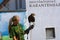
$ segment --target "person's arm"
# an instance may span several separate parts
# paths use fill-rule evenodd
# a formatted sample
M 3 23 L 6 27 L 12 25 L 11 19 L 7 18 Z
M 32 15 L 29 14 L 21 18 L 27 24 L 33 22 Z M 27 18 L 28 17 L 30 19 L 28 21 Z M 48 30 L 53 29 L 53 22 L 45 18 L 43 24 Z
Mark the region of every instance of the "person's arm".
M 17 40 L 16 35 L 14 28 L 12 29 L 13 33 L 12 31 L 13 39 L 16 40 Z
M 28 34 L 30 30 L 32 30 L 34 27 L 34 25 L 31 25 L 28 29 L 24 30 L 23 26 L 21 24 L 19 25 L 23 28 L 21 29 L 25 32 L 22 34 Z
M 13 40 L 17 40 L 16 35 L 15 37 L 14 35 Z
M 34 27 L 34 25 L 31 25 L 29 28 L 24 31 L 24 34 L 28 34 L 30 30 L 32 30 Z

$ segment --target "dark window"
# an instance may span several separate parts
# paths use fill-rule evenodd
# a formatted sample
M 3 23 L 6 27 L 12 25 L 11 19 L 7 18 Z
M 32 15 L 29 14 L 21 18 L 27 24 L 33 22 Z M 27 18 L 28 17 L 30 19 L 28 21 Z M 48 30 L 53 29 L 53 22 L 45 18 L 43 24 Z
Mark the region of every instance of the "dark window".
M 0 11 L 6 11 L 6 12 L 17 12 L 17 11 L 20 12 L 20 11 L 25 12 L 26 11 L 26 0 L 3 0 L 0 2 Z M 1 5 L 1 4 L 3 4 Z M 3 6 L 2 5 L 3 5 Z
M 26 0 L 16 0 L 16 10 L 26 10 Z
M 49 39 L 55 38 L 55 28 L 46 28 L 46 38 Z
M 55 0 L 44 0 L 42 1 L 51 2 L 55 2 Z

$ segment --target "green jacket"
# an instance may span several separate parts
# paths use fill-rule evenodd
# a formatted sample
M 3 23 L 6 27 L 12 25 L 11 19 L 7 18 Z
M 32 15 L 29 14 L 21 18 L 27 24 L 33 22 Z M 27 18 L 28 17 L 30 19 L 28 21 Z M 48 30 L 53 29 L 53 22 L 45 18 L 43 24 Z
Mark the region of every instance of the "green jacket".
M 13 36 L 15 36 L 19 38 L 20 40 L 24 40 L 24 33 L 23 26 L 20 24 L 19 24 L 16 26 L 12 25 L 11 28 L 10 33 L 9 33 L 11 38 L 13 38 Z

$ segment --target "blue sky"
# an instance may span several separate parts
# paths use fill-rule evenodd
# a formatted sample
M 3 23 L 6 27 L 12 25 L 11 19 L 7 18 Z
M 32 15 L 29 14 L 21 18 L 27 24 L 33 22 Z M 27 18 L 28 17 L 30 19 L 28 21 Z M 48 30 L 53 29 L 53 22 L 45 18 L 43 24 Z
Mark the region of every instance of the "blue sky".
M 15 15 L 18 15 L 20 18 L 20 23 L 24 25 L 24 24 L 25 12 L 14 12 L 16 13 L 12 12 L 14 13 L 11 12 L 9 13 L 1 13 L 0 16 L 0 32 L 2 32 L 2 35 L 8 35 L 8 27 L 9 19 Z
M 0 5 L 3 1 L 4 0 L 0 0 Z

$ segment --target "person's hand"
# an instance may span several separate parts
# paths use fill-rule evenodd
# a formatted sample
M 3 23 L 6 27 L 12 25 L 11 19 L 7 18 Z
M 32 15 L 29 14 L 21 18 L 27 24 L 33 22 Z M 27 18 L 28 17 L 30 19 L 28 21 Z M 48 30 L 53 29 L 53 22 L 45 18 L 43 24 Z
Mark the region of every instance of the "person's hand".
M 17 40 L 16 36 L 14 36 L 14 40 Z
M 30 30 L 34 28 L 34 25 L 31 25 L 29 28 Z

